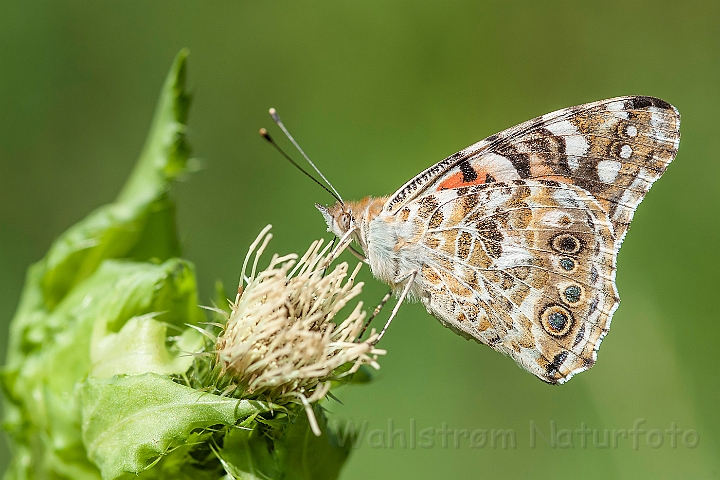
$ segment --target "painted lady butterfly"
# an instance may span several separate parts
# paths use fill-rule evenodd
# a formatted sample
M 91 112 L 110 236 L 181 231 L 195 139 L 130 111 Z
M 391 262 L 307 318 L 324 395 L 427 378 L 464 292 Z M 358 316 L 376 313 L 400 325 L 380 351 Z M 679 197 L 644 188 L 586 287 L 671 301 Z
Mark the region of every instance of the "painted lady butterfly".
M 609 329 L 611 318 L 619 303 L 615 282 L 616 256 L 638 204 L 674 158 L 679 144 L 679 112 L 670 104 L 657 98 L 639 96 L 615 98 L 552 112 L 489 137 L 445 159 L 417 175 L 391 196 L 319 207 L 334 235 L 358 241 L 375 277 L 388 283 L 401 296 L 390 318 L 405 297 L 419 299 L 441 323 L 463 337 L 473 339 L 513 358 L 519 365 L 548 383 L 559 384 L 594 365 L 599 345 Z

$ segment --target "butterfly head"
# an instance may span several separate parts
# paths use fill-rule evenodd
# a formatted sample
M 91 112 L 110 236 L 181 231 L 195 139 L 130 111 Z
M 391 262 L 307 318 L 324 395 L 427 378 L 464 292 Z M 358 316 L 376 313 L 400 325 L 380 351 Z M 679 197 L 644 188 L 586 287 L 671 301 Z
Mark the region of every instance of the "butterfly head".
M 316 207 L 321 212 L 328 226 L 328 231 L 340 238 L 348 232 L 351 228 L 355 228 L 355 222 L 352 211 L 347 205 L 338 202 L 331 206 L 324 206 L 316 203 Z
M 388 197 L 373 198 L 375 197 L 366 197 L 356 202 L 338 202 L 331 206 L 324 206 L 316 203 L 316 206 L 323 216 L 328 226 L 328 231 L 341 238 L 350 232 L 354 240 L 358 243 L 367 256 L 368 251 L 367 246 L 367 231 L 370 224 L 381 212 Z

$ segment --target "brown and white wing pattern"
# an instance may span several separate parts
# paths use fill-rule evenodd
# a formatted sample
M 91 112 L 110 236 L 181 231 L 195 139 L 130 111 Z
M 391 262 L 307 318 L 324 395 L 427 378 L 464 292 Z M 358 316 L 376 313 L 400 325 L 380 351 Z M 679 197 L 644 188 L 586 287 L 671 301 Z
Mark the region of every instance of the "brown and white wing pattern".
M 422 265 L 417 281 L 423 302 L 430 313 L 459 334 L 474 339 L 510 356 L 520 365 L 546 382 L 561 383 L 594 364 L 598 347 L 609 328 L 611 317 L 619 302 L 614 282 L 616 253 L 612 227 L 600 204 L 582 189 L 566 183 L 546 180 L 517 180 L 509 182 L 495 182 L 429 193 L 404 206 L 408 221 L 424 226 L 423 232 L 417 239 Z
M 637 206 L 674 158 L 679 144 L 680 117 L 676 108 L 659 98 L 629 95 L 568 108 L 538 117 L 489 137 L 441 161 L 414 177 L 390 197 L 337 205 L 323 211 L 330 229 L 340 237 L 347 229 L 342 221 L 351 212 L 359 228 L 356 234 L 375 276 L 397 288 L 406 281 L 402 295 L 421 298 L 428 311 L 446 326 L 468 338 L 472 338 L 512 357 L 518 364 L 548 383 L 559 384 L 592 366 L 619 300 L 615 284 L 616 257 Z
M 507 182 L 518 179 L 531 180 L 547 179 L 574 185 L 581 188 L 597 201 L 611 223 L 615 239 L 615 248 L 619 248 L 635 210 L 653 184 L 663 173 L 676 154 L 680 137 L 679 131 L 680 117 L 676 108 L 659 98 L 641 96 L 627 96 L 567 108 L 541 116 L 489 137 L 439 162 L 418 175 L 403 186 L 385 203 L 385 213 L 396 213 L 415 199 L 427 193 L 492 182 Z

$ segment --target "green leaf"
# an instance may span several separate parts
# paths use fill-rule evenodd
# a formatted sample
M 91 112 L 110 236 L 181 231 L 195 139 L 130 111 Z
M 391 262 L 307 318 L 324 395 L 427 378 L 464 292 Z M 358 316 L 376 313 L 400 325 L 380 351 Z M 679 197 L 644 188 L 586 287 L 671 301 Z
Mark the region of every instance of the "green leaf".
M 186 169 L 189 150 L 185 137 L 189 98 L 185 90 L 187 50 L 183 50 L 177 56 L 167 78 L 160 97 L 148 138 L 134 170 L 114 203 L 101 207 L 64 233 L 53 245 L 44 260 L 46 271 L 41 281 L 43 294 L 47 308 L 52 309 L 80 281 L 90 275 L 105 258 L 129 258 L 139 260 L 157 259 L 161 261 L 180 254 L 180 249 L 175 230 L 175 208 L 168 196 L 171 181 Z
M 284 469 L 283 480 L 329 480 L 336 479 L 350 452 L 351 445 L 341 447 L 338 443 L 335 432 L 328 428 L 326 418 L 322 407 L 315 405 L 314 412 L 322 432 L 322 436 L 315 436 L 311 429 L 306 414 L 301 414 L 297 416 L 294 423 L 275 444 L 276 454 Z
M 45 322 L 45 318 L 78 283 L 92 274 L 106 258 L 121 258 L 163 261 L 180 253 L 175 230 L 174 207 L 168 196 L 171 181 L 186 168 L 188 148 L 184 135 L 189 98 L 184 89 L 187 51 L 183 50 L 177 56 L 165 82 L 148 138 L 134 171 L 115 203 L 103 206 L 72 227 L 57 239 L 44 259 L 30 267 L 18 310 L 12 322 L 8 352 L 8 364 L 20 363 L 27 354 L 52 340 L 52 336 L 28 336 L 27 330 Z
M 165 376 L 149 373 L 135 376 L 118 376 L 108 379 L 89 378 L 82 388 L 82 437 L 88 456 L 100 469 L 104 480 L 117 478 L 126 473 L 137 474 L 147 469 L 164 454 L 173 448 L 185 444 L 193 430 L 206 428 L 216 425 L 233 425 L 239 420 L 261 412 L 269 411 L 271 407 L 261 402 L 235 399 L 202 392 L 176 383 Z
M 14 458 L 6 478 L 41 478 L 98 479 L 98 469 L 88 460 L 81 442 L 78 387 L 92 369 L 92 360 L 106 361 L 118 352 L 101 346 L 91 355 L 91 348 L 105 336 L 119 332 L 130 318 L 155 312 L 164 312 L 155 319 L 174 326 L 170 333 L 177 336 L 187 323 L 196 324 L 204 318 L 198 309 L 194 274 L 191 264 L 178 260 L 168 260 L 180 253 L 175 229 L 174 206 L 169 195 L 170 183 L 187 168 L 188 149 L 184 134 L 190 97 L 184 91 L 187 51 L 181 51 L 175 59 L 162 91 L 148 139 L 133 173 L 115 202 L 100 208 L 60 236 L 43 259 L 29 268 L 19 307 L 11 323 L 6 364 L 0 378 L 4 396 L 4 427 L 13 439 Z M 176 341 L 165 353 L 159 348 L 155 366 L 174 362 L 182 346 Z M 153 262 L 135 263 L 108 260 L 121 259 Z M 176 362 L 172 370 L 182 369 Z M 183 334 L 179 340 L 189 341 Z M 94 342 L 92 332 L 97 329 Z
M 316 405 L 314 411 L 322 432 L 321 436 L 315 436 L 303 408 L 289 417 L 292 421 L 285 419 L 283 428 L 267 428 L 265 422 L 255 422 L 249 430 L 234 430 L 229 432 L 219 453 L 229 474 L 236 478 L 258 480 L 331 480 L 336 479 L 350 452 L 351 446 L 339 446 L 335 433 L 328 428 L 322 408 Z
M 193 354 L 202 350 L 205 344 L 205 337 L 195 329 L 185 329 L 177 339 L 172 350 L 166 347 L 167 325 L 154 319 L 158 314 L 152 313 L 144 316 L 131 318 L 118 333 L 109 333 L 100 325 L 96 325 L 91 346 L 91 356 L 92 370 L 89 375 L 98 378 L 106 378 L 121 374 L 137 374 L 151 372 L 167 375 L 185 373 L 192 365 L 195 360 Z
M 80 401 L 77 394 L 78 388 L 90 371 L 95 361 L 100 369 L 109 370 L 109 365 L 117 367 L 124 362 L 117 361 L 117 349 L 122 349 L 122 345 L 116 346 L 103 340 L 123 337 L 113 331 L 123 332 L 123 327 L 129 320 L 131 325 L 144 323 L 135 318 L 154 312 L 165 312 L 157 316 L 170 324 L 179 325 L 202 318 L 196 303 L 194 274 L 192 268 L 183 261 L 175 259 L 161 265 L 107 260 L 91 277 L 80 283 L 37 328 L 53 331 L 53 341 L 40 350 L 26 357 L 16 370 L 6 372 L 3 378 L 8 395 L 15 407 L 13 430 L 22 442 L 35 443 L 40 441 L 29 434 L 38 435 L 47 448 L 47 455 L 62 458 L 69 458 L 83 451 L 80 436 Z M 183 363 L 176 360 L 166 348 L 165 338 L 155 337 L 159 342 L 159 358 L 167 360 L 167 365 L 161 365 L 166 371 Z M 147 363 L 142 371 L 163 370 L 155 364 Z M 48 461 L 44 459 L 33 458 L 34 463 Z M 124 364 L 130 368 L 131 356 Z M 83 454 L 80 463 L 88 463 Z M 41 332 L 36 336 L 43 336 L 48 332 Z M 27 333 L 33 336 L 34 328 Z M 146 343 L 150 339 L 138 340 Z
M 303 480 L 327 480 L 336 478 L 351 448 L 340 447 L 319 406 L 314 408 L 323 436 L 314 436 L 301 405 L 280 406 L 210 394 L 202 389 L 222 384 L 217 377 L 218 368 L 208 356 L 195 356 L 205 348 L 208 340 L 187 325 L 199 325 L 206 319 L 199 308 L 193 265 L 180 259 L 175 223 L 175 208 L 169 194 L 172 181 L 188 169 L 188 147 L 184 136 L 189 97 L 185 92 L 186 51 L 179 52 L 162 90 L 149 136 L 133 172 L 114 203 L 99 208 L 59 237 L 43 260 L 30 267 L 18 310 L 12 322 L 6 365 L 0 373 L 0 382 L 5 397 L 3 426 L 13 438 L 14 460 L 4 479 L 46 478 L 55 480 L 144 479 L 200 480 L 240 478 Z M 223 287 L 216 285 L 218 308 L 228 309 Z M 366 372 L 360 371 L 344 380 L 349 383 L 367 382 Z M 173 381 L 178 377 L 199 389 Z
M 351 374 L 341 377 L 333 382 L 333 387 L 349 384 L 366 384 L 371 382 L 374 378 L 376 371 L 367 365 L 361 365 L 357 371 Z M 343 373 L 349 371 L 353 366 L 352 362 L 342 365 L 335 370 L 335 373 L 339 376 Z
M 227 294 L 223 283 L 221 280 L 217 279 L 215 283 L 215 290 L 214 307 L 224 311 L 229 315 L 231 312 L 229 301 L 230 298 Z
M 260 424 L 255 423 L 249 428 L 245 429 L 237 428 L 230 430 L 224 438 L 223 447 L 219 454 L 222 459 L 228 474 L 233 478 L 245 480 L 281 479 L 281 471 L 273 454 L 273 439 L 264 433 L 265 431 Z
M 138 475 L 130 474 L 120 478 L 148 480 L 152 479 L 161 480 L 217 480 L 224 476 L 226 472 L 216 453 L 215 445 L 221 440 L 225 429 L 230 427 L 218 431 L 210 429 L 192 433 L 187 438 L 184 443 L 161 457 L 159 461 L 151 468 L 146 470 Z

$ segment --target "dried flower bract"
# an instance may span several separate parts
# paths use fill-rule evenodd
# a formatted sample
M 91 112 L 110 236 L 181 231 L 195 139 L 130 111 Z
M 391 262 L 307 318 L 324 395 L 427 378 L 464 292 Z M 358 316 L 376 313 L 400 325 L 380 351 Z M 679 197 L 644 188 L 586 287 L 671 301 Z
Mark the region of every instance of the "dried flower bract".
M 217 342 L 217 357 L 223 373 L 231 377 L 235 386 L 247 397 L 260 398 L 279 404 L 291 402 L 303 403 L 316 436 L 320 431 L 310 405 L 328 394 L 332 381 L 353 373 L 363 364 L 378 368 L 377 355 L 386 353 L 374 347 L 378 334 L 373 330 L 365 340 L 359 341 L 365 315 L 360 301 L 343 321 L 335 321 L 335 315 L 361 292 L 362 283 L 354 283 L 361 263 L 349 274 L 348 264 L 343 262 L 331 269 L 330 265 L 342 248 L 330 252 L 330 244 L 322 248 L 323 240 L 315 241 L 299 260 L 295 254 L 280 256 L 274 254 L 266 270 L 257 272 L 258 261 L 272 236 L 267 226 L 251 246 L 243 266 L 241 285 L 225 327 Z M 254 258 L 249 276 L 245 273 L 254 251 Z

